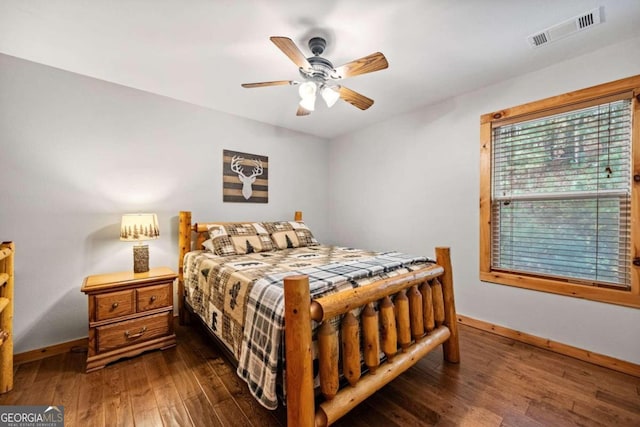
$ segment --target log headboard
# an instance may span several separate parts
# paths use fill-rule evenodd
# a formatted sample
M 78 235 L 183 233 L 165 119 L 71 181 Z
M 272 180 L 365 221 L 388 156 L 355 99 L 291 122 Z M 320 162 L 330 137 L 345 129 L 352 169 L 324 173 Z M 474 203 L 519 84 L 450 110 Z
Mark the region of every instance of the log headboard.
M 210 226 L 215 224 L 224 225 L 232 222 L 217 221 L 215 222 L 197 222 L 192 224 L 190 211 L 179 211 L 179 239 L 178 244 L 179 248 L 178 273 L 178 306 L 180 323 L 184 325 L 186 313 L 184 309 L 184 258 L 187 252 L 201 248 L 204 241 L 209 238 L 208 231 Z M 294 216 L 294 221 L 302 221 L 302 211 L 295 211 Z M 233 221 L 233 223 L 242 222 L 242 221 Z M 245 222 L 257 222 L 255 221 L 243 221 Z

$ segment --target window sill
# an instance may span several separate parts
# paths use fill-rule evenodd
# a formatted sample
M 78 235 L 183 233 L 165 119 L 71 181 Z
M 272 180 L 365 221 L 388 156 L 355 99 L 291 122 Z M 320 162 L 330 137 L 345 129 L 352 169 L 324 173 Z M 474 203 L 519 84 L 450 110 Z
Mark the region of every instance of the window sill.
M 481 281 L 545 292 L 574 297 L 583 299 L 635 308 L 640 308 L 640 294 L 633 289 L 629 290 L 621 290 L 575 284 L 561 281 L 517 274 L 494 271 L 487 272 L 481 271 L 480 276 Z

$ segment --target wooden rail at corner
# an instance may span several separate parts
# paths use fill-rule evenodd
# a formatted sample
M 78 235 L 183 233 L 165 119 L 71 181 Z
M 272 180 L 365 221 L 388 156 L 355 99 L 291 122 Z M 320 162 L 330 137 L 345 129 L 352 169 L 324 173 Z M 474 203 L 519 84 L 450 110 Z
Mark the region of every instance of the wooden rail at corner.
M 0 247 L 0 261 L 13 254 L 13 250 L 8 246 L 8 242 L 3 242 L 2 245 L 2 247 Z
M 12 242 L 3 242 L 0 246 L 0 271 L 2 274 L 2 282 L 0 285 L 0 298 L 3 307 L 0 314 L 0 336 L 2 336 L 2 342 L 0 346 L 0 393 L 5 393 L 13 389 L 13 322 L 14 300 L 14 264 L 15 244 Z

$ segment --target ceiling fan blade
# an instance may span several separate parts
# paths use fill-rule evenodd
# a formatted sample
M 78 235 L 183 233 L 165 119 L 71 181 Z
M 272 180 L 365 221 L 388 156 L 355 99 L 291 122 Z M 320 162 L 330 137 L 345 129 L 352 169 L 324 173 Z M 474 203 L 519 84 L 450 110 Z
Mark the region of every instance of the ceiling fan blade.
M 298 106 L 297 112 L 296 115 L 299 116 L 305 116 L 310 115 L 311 111 L 308 110 L 301 106 Z
M 241 84 L 242 87 L 247 88 L 265 87 L 269 86 L 288 85 L 293 84 L 293 81 L 287 80 L 282 80 L 280 81 L 259 82 L 257 83 L 247 83 Z
M 339 91 L 340 98 L 349 103 L 362 110 L 365 110 L 372 106 L 375 101 L 359 93 L 347 88 L 341 85 Z
M 344 78 L 351 77 L 384 69 L 388 68 L 388 63 L 384 55 L 379 52 L 377 52 L 345 64 L 336 68 L 336 72 L 337 78 Z
M 311 66 L 307 60 L 305 56 L 296 45 L 290 38 L 284 37 L 273 36 L 269 39 L 286 55 L 300 68 L 307 70 L 311 69 Z

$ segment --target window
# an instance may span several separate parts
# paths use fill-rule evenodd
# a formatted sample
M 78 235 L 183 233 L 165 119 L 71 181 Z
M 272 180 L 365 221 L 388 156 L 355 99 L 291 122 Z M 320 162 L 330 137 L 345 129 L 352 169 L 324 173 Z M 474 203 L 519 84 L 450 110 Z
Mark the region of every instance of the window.
M 640 257 L 639 207 L 640 189 L 640 113 L 637 96 L 640 92 L 640 76 L 630 78 L 481 116 L 481 226 L 480 276 L 481 280 L 626 305 L 640 307 L 639 271 Z

